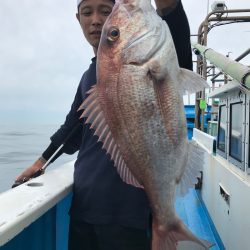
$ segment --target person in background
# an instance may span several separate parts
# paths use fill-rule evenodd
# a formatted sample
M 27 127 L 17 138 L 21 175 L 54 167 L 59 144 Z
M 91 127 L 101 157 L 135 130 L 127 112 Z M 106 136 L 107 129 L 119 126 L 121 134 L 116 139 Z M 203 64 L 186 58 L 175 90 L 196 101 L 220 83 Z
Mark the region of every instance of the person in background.
M 86 97 L 86 93 L 96 82 L 96 57 L 102 29 L 105 21 L 111 12 L 116 0 L 77 0 L 78 11 L 76 17 L 82 29 L 85 38 L 93 49 L 95 56 L 92 60 L 88 70 L 83 74 L 70 110 L 64 123 L 51 138 L 51 143 L 39 159 L 38 159 L 18 177 L 16 181 L 28 180 L 33 174 L 43 167 L 46 162 L 54 153 L 65 140 L 68 135 L 71 134 L 62 148 L 55 156 L 52 161 L 59 157 L 62 153 L 71 154 L 79 151 L 75 165 L 74 173 L 73 196 L 71 206 L 69 213 L 70 217 L 68 248 L 70 250 L 148 250 L 151 248 L 150 235 L 150 209 L 147 197 L 142 189 L 136 188 L 123 182 L 117 173 L 110 158 L 102 148 L 102 143 L 97 141 L 98 137 L 94 135 L 89 125 L 84 125 L 83 121 L 78 119 L 81 113 L 77 111 L 82 102 Z M 155 0 L 157 12 L 168 25 L 172 35 L 176 49 L 180 67 L 186 68 L 192 70 L 192 60 L 190 40 L 190 32 L 187 18 L 180 0 Z M 75 130 L 72 135 L 71 130 Z

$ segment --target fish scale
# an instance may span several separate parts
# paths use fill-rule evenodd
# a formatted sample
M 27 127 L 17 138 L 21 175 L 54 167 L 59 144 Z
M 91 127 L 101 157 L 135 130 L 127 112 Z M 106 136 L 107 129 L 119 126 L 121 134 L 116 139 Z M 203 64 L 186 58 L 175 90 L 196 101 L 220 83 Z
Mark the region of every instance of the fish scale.
M 148 164 L 151 164 L 162 156 L 162 152 L 156 149 L 165 148 L 166 144 L 162 143 L 162 138 L 166 137 L 163 122 L 157 105 L 156 97 L 153 86 L 153 83 L 145 85 L 141 79 L 141 75 L 136 75 L 137 69 L 134 73 L 128 66 L 124 72 L 125 76 L 128 72 L 133 72 L 133 76 L 131 84 L 126 81 L 120 81 L 118 92 L 121 93 L 120 98 L 119 108 L 111 113 L 117 117 L 119 114 L 123 119 L 122 130 L 126 130 L 131 135 L 128 139 L 123 137 L 123 133 L 118 140 L 125 140 L 120 144 L 127 145 L 132 145 L 134 151 L 129 153 L 129 158 L 134 155 L 136 158 L 137 168 L 145 165 L 144 158 L 145 155 L 149 155 L 151 160 Z M 147 107 L 148 106 L 154 107 L 153 111 L 148 112 Z M 152 145 L 153 141 L 155 146 L 155 150 L 152 150 Z M 145 170 L 145 167 L 141 168 Z

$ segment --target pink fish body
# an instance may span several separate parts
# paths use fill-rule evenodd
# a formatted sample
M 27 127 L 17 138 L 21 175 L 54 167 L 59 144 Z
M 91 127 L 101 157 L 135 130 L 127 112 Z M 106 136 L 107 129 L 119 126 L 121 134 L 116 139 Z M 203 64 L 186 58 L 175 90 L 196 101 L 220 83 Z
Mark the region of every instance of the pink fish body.
M 176 249 L 177 241 L 188 240 L 193 241 L 207 249 L 212 245 L 205 241 L 200 240 L 189 231 L 175 213 L 174 204 L 176 188 L 178 184 L 183 193 L 194 184 L 201 168 L 197 158 L 200 154 L 199 149 L 187 140 L 187 133 L 182 94 L 186 91 L 192 92 L 204 89 L 208 85 L 197 74 L 179 67 L 175 50 L 171 35 L 167 25 L 156 13 L 149 0 L 118 0 L 104 26 L 97 56 L 97 84 L 89 91 L 89 95 L 80 108 L 84 109 L 83 116 L 88 117 L 86 122 L 90 123 L 96 134 L 111 157 L 118 172 L 123 180 L 127 183 L 144 189 L 149 199 L 152 210 L 153 220 L 153 231 L 152 250 L 169 250 Z

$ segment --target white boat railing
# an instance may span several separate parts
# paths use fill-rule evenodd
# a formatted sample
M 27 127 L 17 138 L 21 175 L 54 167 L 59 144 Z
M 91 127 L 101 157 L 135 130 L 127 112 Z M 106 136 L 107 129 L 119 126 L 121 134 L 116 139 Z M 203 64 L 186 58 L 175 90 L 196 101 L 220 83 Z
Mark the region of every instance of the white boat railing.
M 198 143 L 201 147 L 208 151 L 208 153 L 212 154 L 214 152 L 215 142 L 215 137 L 212 136 L 202 131 L 195 128 L 193 130 L 193 137 L 192 139 Z
M 71 192 L 73 181 L 73 170 L 74 160 L 54 170 L 46 172 L 47 173 L 29 181 L 13 189 L 7 191 L 0 194 L 0 247 L 2 246 L 12 239 L 32 223 L 54 206 Z

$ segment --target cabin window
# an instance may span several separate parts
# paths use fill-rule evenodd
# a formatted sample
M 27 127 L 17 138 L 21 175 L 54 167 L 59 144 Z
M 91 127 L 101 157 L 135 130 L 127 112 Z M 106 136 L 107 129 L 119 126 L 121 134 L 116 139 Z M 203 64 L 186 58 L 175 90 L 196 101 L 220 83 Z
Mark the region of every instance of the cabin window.
M 237 102 L 239 103 L 234 103 L 230 105 L 230 123 L 229 142 L 229 155 L 233 158 L 240 162 L 242 162 L 242 144 L 243 136 L 242 132 L 243 116 L 243 111 L 242 113 L 243 107 L 243 103 L 241 102 Z
M 217 146 L 221 151 L 225 152 L 226 138 L 226 120 L 227 118 L 226 105 L 221 105 L 219 108 L 219 120 L 218 137 L 218 142 Z

